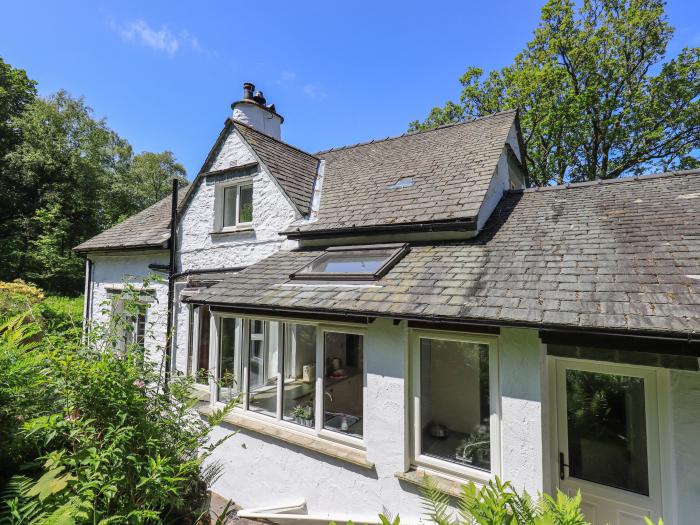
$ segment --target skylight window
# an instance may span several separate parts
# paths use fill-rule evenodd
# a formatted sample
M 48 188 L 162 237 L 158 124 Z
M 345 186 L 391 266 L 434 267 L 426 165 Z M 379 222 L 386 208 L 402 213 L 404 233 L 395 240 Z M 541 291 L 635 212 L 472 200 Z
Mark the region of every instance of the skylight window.
M 326 252 L 300 270 L 290 275 L 290 278 L 295 280 L 328 281 L 334 280 L 353 281 L 360 280 L 365 281 L 378 279 L 387 273 L 408 251 L 408 244 L 385 244 L 383 245 L 372 245 L 328 248 Z

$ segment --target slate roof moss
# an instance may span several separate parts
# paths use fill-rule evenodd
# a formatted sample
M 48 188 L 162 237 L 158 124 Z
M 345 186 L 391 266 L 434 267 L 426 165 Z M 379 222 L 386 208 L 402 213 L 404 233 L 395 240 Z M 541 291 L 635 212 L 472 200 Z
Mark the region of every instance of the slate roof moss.
M 596 329 L 696 333 L 700 326 L 700 170 L 561 187 L 507 192 L 478 238 L 464 242 L 412 246 L 410 253 L 372 287 L 297 284 L 289 282 L 288 275 L 311 262 L 321 251 L 279 252 L 191 298 L 195 302 L 245 307 L 250 306 L 319 312 L 396 316 L 547 326 L 568 326 Z
M 102 250 L 145 249 L 160 248 L 165 249 L 170 236 L 171 196 L 169 195 L 160 201 L 86 241 L 74 248 L 75 252 L 85 252 Z M 181 204 L 186 195 L 189 186 L 180 188 L 178 196 L 179 200 L 178 204 Z
M 405 224 L 458 219 L 473 219 L 477 216 L 506 143 L 509 132 L 517 118 L 517 111 L 505 111 L 464 123 L 444 126 L 431 130 L 318 153 L 315 155 L 325 162 L 318 221 L 293 224 L 287 231 L 302 232 L 393 224 Z M 399 189 L 389 187 L 409 178 L 413 184 Z

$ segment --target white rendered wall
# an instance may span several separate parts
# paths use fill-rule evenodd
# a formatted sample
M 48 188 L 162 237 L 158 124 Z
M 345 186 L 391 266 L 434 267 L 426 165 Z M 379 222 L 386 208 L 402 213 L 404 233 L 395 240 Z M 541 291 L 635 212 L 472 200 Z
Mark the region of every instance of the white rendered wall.
M 279 140 L 281 139 L 281 128 L 282 120 L 280 116 L 272 113 L 256 103 L 252 103 L 240 101 L 234 104 L 233 113 L 233 119 L 238 120 L 263 133 Z
M 272 177 L 261 167 L 253 179 L 253 231 L 211 235 L 215 228 L 215 184 L 203 178 L 198 184 L 180 220 L 179 232 L 178 271 L 247 266 L 272 254 L 284 247 L 289 248 L 297 246 L 278 234 L 297 218 L 297 213 Z M 215 171 L 257 162 L 250 149 L 237 132 L 231 131 L 209 170 Z
M 368 459 L 375 464 L 376 470 L 369 470 L 242 429 L 215 452 L 214 459 L 225 465 L 223 476 L 213 485 L 213 490 L 246 508 L 293 503 L 305 499 L 309 514 L 336 514 L 349 515 L 356 521 L 375 519 L 378 512 L 385 508 L 394 513 L 400 512 L 403 523 L 416 522 L 422 514 L 418 487 L 396 479 L 395 474 L 406 470 L 409 459 L 406 416 L 407 330 L 404 323 L 395 327 L 390 320 L 377 320 L 369 326 L 364 342 L 366 377 L 364 425 L 364 438 Z M 525 487 L 534 494 L 542 490 L 541 409 L 538 401 L 540 389 L 540 346 L 536 330 L 504 330 L 499 343 L 501 384 L 503 395 L 502 447 L 503 479 L 511 479 L 519 487 Z M 221 437 L 231 431 L 231 427 L 220 427 L 215 430 L 214 439 Z
M 131 283 L 138 288 L 142 285 L 144 279 L 154 275 L 161 278 L 161 282 L 150 282 L 147 288 L 155 291 L 155 297 L 153 302 L 149 304 L 146 316 L 146 336 L 145 345 L 147 350 L 154 353 L 162 350 L 166 339 L 168 286 L 163 274 L 154 273 L 148 268 L 149 264 L 168 264 L 169 260 L 168 253 L 164 251 L 156 251 L 137 254 L 124 253 L 117 255 L 89 255 L 94 264 L 90 305 L 93 323 L 106 323 L 109 319 L 109 302 L 111 295 L 108 289 L 122 289 L 125 282 Z
M 675 477 L 676 499 L 670 504 L 677 504 L 676 523 L 680 525 L 698 523 L 700 514 L 700 372 L 671 371 L 671 392 L 673 435 L 673 444 L 675 455 Z
M 500 201 L 504 191 L 511 189 L 511 181 L 518 188 L 524 187 L 523 175 L 515 172 L 509 164 L 508 155 L 505 146 L 499 158 L 495 172 L 480 208 L 477 224 L 477 228 L 481 230 Z M 507 137 L 507 142 L 521 161 L 516 127 L 513 123 Z
M 298 218 L 298 214 L 270 174 L 260 165 L 258 172 L 253 178 L 253 230 L 223 234 L 215 233 L 215 211 L 216 183 L 202 178 L 195 189 L 180 219 L 178 241 L 178 272 L 197 270 L 247 266 L 267 257 L 282 249 L 294 249 L 297 243 L 277 234 Z M 210 172 L 247 165 L 257 161 L 250 148 L 236 131 L 231 130 L 212 163 Z M 175 287 L 174 307 L 176 335 L 174 349 L 175 370 L 186 371 L 188 336 L 189 307 L 181 302 L 180 293 L 185 282 Z

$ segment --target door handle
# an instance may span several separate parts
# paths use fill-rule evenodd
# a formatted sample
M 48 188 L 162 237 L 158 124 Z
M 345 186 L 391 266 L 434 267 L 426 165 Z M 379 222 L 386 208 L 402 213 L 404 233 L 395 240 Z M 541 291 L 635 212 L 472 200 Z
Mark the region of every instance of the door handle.
M 565 468 L 569 468 L 569 465 L 564 462 L 564 453 L 560 452 L 559 455 L 559 476 L 560 480 L 562 480 L 566 479 L 566 475 Z

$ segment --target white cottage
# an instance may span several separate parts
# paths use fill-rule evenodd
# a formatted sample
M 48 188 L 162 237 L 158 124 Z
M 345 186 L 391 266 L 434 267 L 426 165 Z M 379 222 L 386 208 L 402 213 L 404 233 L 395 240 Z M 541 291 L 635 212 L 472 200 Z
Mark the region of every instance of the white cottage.
M 700 335 L 700 171 L 691 171 L 529 190 L 517 112 L 503 112 L 461 124 L 310 154 L 280 141 L 282 116 L 248 83 L 194 182 L 178 194 L 175 239 L 170 239 L 171 207 L 168 198 L 76 248 L 87 256 L 86 315 L 97 320 L 99 303 L 127 279 L 139 284 L 152 271 L 165 272 L 166 282 L 149 285 L 151 299 L 139 324 L 163 342 L 168 314 L 168 279 L 176 338 L 169 352 L 173 370 L 196 376 L 204 413 L 237 394 L 244 400 L 215 435 L 238 431 L 215 455 L 225 468 L 212 490 L 242 506 L 241 515 L 280 522 L 346 520 L 371 523 L 382 508 L 401 513 L 403 522 L 416 522 L 421 514 L 417 486 L 427 473 L 450 495 L 468 479 L 481 483 L 498 476 L 529 492 L 582 491 L 584 512 L 592 524 L 641 525 L 644 516 L 663 516 L 667 525 L 696 523 L 700 510 Z

